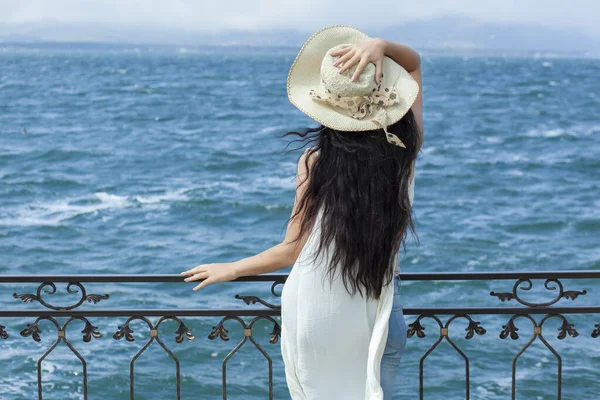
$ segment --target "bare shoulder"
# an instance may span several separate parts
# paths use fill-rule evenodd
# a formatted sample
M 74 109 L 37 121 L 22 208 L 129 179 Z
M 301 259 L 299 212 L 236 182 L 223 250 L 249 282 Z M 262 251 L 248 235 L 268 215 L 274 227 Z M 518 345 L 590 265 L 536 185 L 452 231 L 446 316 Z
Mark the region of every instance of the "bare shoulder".
M 314 149 L 313 147 L 308 147 L 310 148 L 305 149 L 301 155 L 298 161 L 298 178 L 302 178 L 302 181 L 314 163 L 317 157 L 319 152 Z
M 318 156 L 319 155 L 319 151 L 314 148 L 316 147 L 312 146 L 305 149 L 301 157 L 303 161 L 307 158 L 309 158 L 309 165 L 312 165 Z

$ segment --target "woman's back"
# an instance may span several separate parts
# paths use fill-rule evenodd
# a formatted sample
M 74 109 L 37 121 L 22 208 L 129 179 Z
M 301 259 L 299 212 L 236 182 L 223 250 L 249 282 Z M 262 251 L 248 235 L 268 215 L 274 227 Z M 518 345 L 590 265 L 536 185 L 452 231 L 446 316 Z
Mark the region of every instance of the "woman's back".
M 324 211 L 321 206 L 308 238 L 285 283 L 281 298 L 282 314 L 286 316 L 282 321 L 281 347 L 286 369 L 286 379 L 293 399 L 351 399 L 380 398 L 381 386 L 377 377 L 386 340 L 393 299 L 393 284 L 384 286 L 379 300 L 366 299 L 358 295 L 350 295 L 342 281 L 339 267 L 332 280 L 327 270 L 335 246 L 333 242 L 316 257 L 318 245 L 321 239 L 321 219 Z M 411 205 L 414 197 L 414 178 L 409 184 L 409 196 Z M 394 266 L 398 266 L 396 253 Z
M 285 283 L 281 298 L 282 314 L 286 316 L 282 321 L 281 350 L 286 367 L 286 379 L 293 399 L 352 399 L 377 398 L 381 389 L 378 374 L 387 336 L 387 324 L 390 317 L 393 298 L 393 284 L 385 285 L 379 300 L 366 300 L 358 295 L 351 296 L 346 289 L 338 273 L 332 281 L 326 271 L 326 267 L 331 248 L 324 252 L 315 260 L 313 256 L 321 235 L 320 222 L 321 212 L 319 212 L 315 225 Z
M 398 251 L 410 232 L 416 235 L 412 215 L 415 161 L 422 142 L 422 108 L 421 83 L 418 54 L 405 46 L 369 37 L 352 27 L 334 26 L 316 32 L 303 46 L 288 73 L 287 90 L 290 102 L 321 126 L 301 132 L 289 132 L 314 145 L 300 157 L 297 178 L 296 198 L 284 244 L 289 246 L 296 242 L 300 244 L 292 247 L 298 255 L 282 292 L 282 319 L 281 346 L 288 386 L 294 400 L 342 399 L 347 400 L 383 400 L 391 399 L 397 363 L 400 340 L 395 338 L 407 333 L 392 313 L 399 292 L 399 279 L 394 277 L 394 268 L 398 263 Z

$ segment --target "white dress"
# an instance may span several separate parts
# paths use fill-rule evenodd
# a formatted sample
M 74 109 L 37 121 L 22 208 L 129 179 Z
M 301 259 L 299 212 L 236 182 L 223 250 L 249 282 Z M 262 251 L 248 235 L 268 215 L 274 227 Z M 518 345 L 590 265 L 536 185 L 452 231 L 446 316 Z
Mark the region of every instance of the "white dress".
M 383 288 L 379 301 L 363 298 L 358 294 L 350 296 L 337 274 L 331 283 L 325 271 L 327 252 L 322 253 L 314 264 L 311 259 L 319 242 L 321 211 L 319 213 L 309 237 L 285 283 L 281 296 L 282 329 L 280 342 L 288 389 L 293 400 L 383 400 L 383 393 L 380 383 L 380 365 L 387 339 L 389 321 L 393 300 L 394 289 L 393 282 Z M 408 188 L 411 205 L 414 197 L 414 176 Z M 393 264 L 398 266 L 398 253 Z

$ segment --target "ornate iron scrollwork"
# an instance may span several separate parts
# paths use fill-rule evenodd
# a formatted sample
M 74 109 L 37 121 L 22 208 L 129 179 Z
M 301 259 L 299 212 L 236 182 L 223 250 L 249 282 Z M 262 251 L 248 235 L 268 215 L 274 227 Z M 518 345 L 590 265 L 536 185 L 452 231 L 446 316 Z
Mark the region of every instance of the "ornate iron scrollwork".
M 123 325 L 119 326 L 117 331 L 113 336 L 114 339 L 119 340 L 125 337 L 127 341 L 131 342 L 135 341 L 133 334 L 132 336 L 133 331 L 129 326 L 129 321 L 127 321 L 127 323 Z
M 208 339 L 213 340 L 219 337 L 224 341 L 228 341 L 229 340 L 229 336 L 227 335 L 228 331 L 224 326 L 223 322 L 224 324 L 225 319 L 223 319 L 215 326 L 213 326 L 213 329 L 210 334 L 209 332 Z
M 51 321 L 57 327 L 59 340 L 61 339 L 65 340 L 65 343 L 68 343 L 65 338 L 66 337 L 65 333 L 67 325 L 73 320 L 82 320 L 85 324 L 84 329 L 82 330 L 84 342 L 90 342 L 92 337 L 97 339 L 103 336 L 98 330 L 98 327 L 91 324 L 91 323 L 86 317 L 71 317 L 60 327 L 57 321 L 51 317 L 39 317 L 32 323 L 27 325 L 27 327 L 20 331 L 20 336 L 27 337 L 31 336 L 33 340 L 38 342 L 41 341 L 40 333 L 41 333 L 38 325 L 40 321 L 45 320 Z
M 481 326 L 479 321 L 475 321 L 469 315 L 454 315 L 448 320 L 445 326 L 442 325 L 441 320 L 435 316 L 425 315 L 419 315 L 415 321 L 409 324 L 409 328 L 407 331 L 407 337 L 411 337 L 416 334 L 420 338 L 427 336 L 424 332 L 425 328 L 420 323 L 421 319 L 428 317 L 432 318 L 437 321 L 440 328 L 441 336 L 448 336 L 448 326 L 453 320 L 460 317 L 465 318 L 469 321 L 467 328 L 465 328 L 466 333 L 465 338 L 469 339 L 473 338 L 475 334 L 482 335 L 486 333 L 486 329 Z
M 531 279 L 520 279 L 514 284 L 512 293 L 507 292 L 497 293 L 493 291 L 489 293 L 492 296 L 497 296 L 502 302 L 514 299 L 521 304 L 532 308 L 539 307 L 545 307 L 558 302 L 561 298 L 565 298 L 575 300 L 578 296 L 587 294 L 587 290 L 577 291 L 573 290 L 564 292 L 562 283 L 557 278 L 548 278 L 544 283 L 544 287 L 548 290 L 552 290 L 556 289 L 556 286 L 548 286 L 552 282 L 557 284 L 559 288 L 559 293 L 553 300 L 542 303 L 531 303 L 521 299 L 517 293 L 518 286 L 522 283 L 527 283 L 528 285 L 519 289 L 527 291 L 532 288 L 532 284 Z
M 283 281 L 276 281 L 272 284 L 271 288 L 271 292 L 274 296 L 279 297 L 281 297 L 281 292 L 277 293 L 275 290 L 275 288 L 279 285 L 283 285 L 286 283 Z
M 271 309 L 276 310 L 281 310 L 281 305 L 277 305 L 267 302 L 256 296 L 247 296 L 236 294 L 234 298 L 243 300 L 247 305 L 259 303 Z M 284 285 L 285 281 L 274 281 L 271 287 L 271 292 L 273 296 L 277 297 L 281 297 L 281 292 L 276 292 L 275 288 L 279 285 Z
M 539 326 L 529 314 L 524 315 L 513 315 L 510 319 L 507 324 L 502 326 L 503 330 L 499 334 L 500 339 L 504 339 L 510 336 L 511 339 L 516 340 L 519 338 L 518 329 L 514 322 L 517 318 L 522 317 L 528 318 L 532 322 L 534 329 L 534 336 L 541 336 L 542 332 L 542 326 L 545 321 L 550 318 L 555 317 L 562 319 L 562 325 L 557 329 L 561 332 L 556 337 L 561 340 L 565 338 L 567 334 L 572 337 L 577 337 L 579 334 L 574 327 L 574 324 L 569 323 L 567 319 L 562 314 L 548 314 L 542 319 Z
M 223 394 L 227 393 L 226 365 L 228 360 L 249 340 L 260 352 L 267 359 L 268 365 L 269 381 L 269 399 L 273 399 L 273 375 L 272 360 L 266 351 L 256 341 L 252 335 L 252 330 L 255 323 L 260 320 L 264 319 L 273 322 L 274 326 L 270 334 L 270 339 L 269 341 L 272 345 L 277 343 L 281 334 L 281 328 L 278 322 L 270 316 L 260 316 L 254 317 L 248 325 L 244 320 L 237 316 L 226 316 L 220 320 L 218 324 L 214 326 L 212 331 L 207 337 L 212 340 L 218 337 L 227 342 L 229 338 L 227 334 L 228 330 L 224 327 L 224 323 L 228 320 L 235 320 L 240 324 L 244 332 L 244 337 L 224 359 L 222 365 L 222 378 Z
M 135 320 L 140 320 L 145 322 L 150 329 L 150 338 L 139 351 L 135 354 L 130 362 L 130 398 L 134 399 L 134 368 L 135 362 L 141 355 L 151 344 L 155 340 L 174 361 L 176 370 L 176 399 L 179 400 L 181 397 L 181 388 L 180 365 L 179 359 L 173 353 L 163 342 L 160 338 L 158 328 L 165 320 L 173 320 L 179 323 L 178 328 L 173 332 L 176 334 L 175 341 L 179 344 L 183 342 L 184 337 L 190 341 L 194 339 L 190 329 L 177 317 L 165 316 L 161 317 L 154 326 L 146 317 L 139 317 L 135 316 L 128 319 L 123 325 L 119 326 L 117 331 L 113 336 L 114 339 L 119 340 L 124 337 L 130 342 L 136 341 L 132 334 L 134 331 L 130 328 L 130 323 Z
M 123 325 L 119 326 L 117 331 L 113 336 L 114 340 L 119 340 L 125 337 L 127 341 L 131 342 L 136 341 L 132 334 L 134 333 L 129 324 L 135 320 L 142 320 L 146 322 L 150 328 L 151 332 L 157 332 L 160 324 L 164 321 L 170 319 L 179 323 L 178 328 L 174 332 L 176 335 L 175 339 L 176 343 L 182 343 L 184 338 L 184 337 L 190 341 L 196 338 L 191 334 L 191 329 L 186 326 L 178 317 L 162 317 L 154 326 L 146 317 L 130 317 Z M 157 337 L 157 333 L 156 335 L 152 337 Z
M 281 335 L 281 328 L 278 322 L 271 317 L 267 316 L 260 316 L 253 318 L 249 324 L 246 324 L 244 320 L 236 316 L 228 316 L 221 319 L 217 325 L 213 326 L 213 330 L 209 333 L 208 337 L 211 341 L 218 337 L 225 341 L 229 341 L 228 331 L 224 325 L 225 321 L 232 319 L 238 321 L 241 325 L 245 333 L 245 336 L 251 336 L 251 330 L 256 321 L 263 319 L 266 319 L 273 322 L 273 329 L 270 333 L 270 343 L 275 344 L 278 342 Z
M 545 315 L 538 325 L 534 319 L 529 314 L 519 315 L 513 315 L 505 326 L 503 324 L 503 330 L 500 334 L 500 338 L 503 339 L 510 336 L 511 339 L 516 340 L 519 338 L 518 329 L 514 323 L 517 318 L 522 317 L 528 319 L 533 325 L 533 334 L 527 343 L 521 349 L 514 358 L 512 364 L 512 399 L 516 399 L 516 368 L 518 359 L 538 337 L 541 341 L 552 354 L 557 358 L 558 378 L 557 387 L 558 397 L 560 398 L 562 379 L 561 381 L 562 367 L 561 358 L 557 352 L 542 335 L 542 327 L 545 321 L 554 317 L 560 318 L 563 322 L 560 328 L 557 329 L 560 331 L 556 338 L 563 340 L 567 334 L 572 337 L 578 336 L 578 333 L 563 315 L 553 313 Z
M 271 309 L 277 310 L 281 309 L 281 306 L 274 305 L 263 300 L 256 296 L 245 296 L 237 294 L 235 296 L 236 299 L 240 299 L 244 301 L 247 305 L 259 303 L 262 304 Z
M 31 336 L 34 341 L 40 342 L 40 335 L 39 322 L 46 320 L 50 321 L 57 329 L 57 339 L 52 345 L 37 361 L 38 390 L 40 400 L 43 396 L 42 389 L 42 362 L 58 345 L 62 341 L 82 363 L 83 390 L 84 398 L 87 399 L 87 364 L 84 357 L 76 350 L 66 337 L 66 329 L 70 322 L 74 320 L 79 320 L 85 323 L 84 329 L 82 330 L 84 342 L 89 342 L 92 337 L 97 339 L 102 337 L 96 326 L 92 325 L 89 320 L 84 317 L 70 317 L 61 327 L 57 321 L 52 317 L 38 317 L 33 323 L 27 324 L 27 328 L 23 329 L 20 334 L 24 337 Z
M 595 329 L 592 331 L 591 336 L 594 338 L 598 338 L 596 337 L 600 336 L 600 322 L 599 324 L 595 324 Z
M 51 290 L 44 290 L 44 293 L 51 295 L 55 293 L 57 289 L 55 284 L 52 282 L 44 282 L 38 286 L 37 294 L 21 294 L 13 293 L 13 297 L 20 299 L 25 303 L 37 301 L 45 307 L 55 310 L 70 310 L 78 307 L 86 301 L 96 304 L 103 299 L 108 299 L 110 295 L 106 294 L 102 295 L 96 294 L 87 294 L 83 285 L 78 282 L 69 282 L 66 289 L 69 294 L 74 294 L 81 293 L 81 298 L 77 303 L 67 306 L 57 306 L 47 303 L 42 296 L 42 289 L 47 286 L 50 286 Z M 74 286 L 80 290 L 71 288 Z
M 479 321 L 474 321 L 469 315 L 463 314 L 456 314 L 449 318 L 445 325 L 442 322 L 436 315 L 430 314 L 420 314 L 414 322 L 410 323 L 407 332 L 407 337 L 411 337 L 416 334 L 420 339 L 426 336 L 424 332 L 425 328 L 420 324 L 422 319 L 428 317 L 433 319 L 437 322 L 440 329 L 440 333 L 437 339 L 425 353 L 421 359 L 419 365 L 419 389 L 420 397 L 422 400 L 424 391 L 423 385 L 424 381 L 424 361 L 443 340 L 445 339 L 463 359 L 465 363 L 465 374 L 466 378 L 465 387 L 465 399 L 469 399 L 470 384 L 469 365 L 469 360 L 467 356 L 454 342 L 450 337 L 448 328 L 450 324 L 454 319 L 462 317 L 467 319 L 469 323 L 465 331 L 467 331 L 465 338 L 470 339 L 474 337 L 474 334 L 483 335 L 487 331 L 481 326 Z
M 20 333 L 22 337 L 27 337 L 31 336 L 33 340 L 38 342 L 41 341 L 40 334 L 39 336 L 40 331 L 38 327 L 38 324 L 36 319 L 36 322 L 35 322 L 31 324 L 27 324 L 27 328 L 23 329 Z

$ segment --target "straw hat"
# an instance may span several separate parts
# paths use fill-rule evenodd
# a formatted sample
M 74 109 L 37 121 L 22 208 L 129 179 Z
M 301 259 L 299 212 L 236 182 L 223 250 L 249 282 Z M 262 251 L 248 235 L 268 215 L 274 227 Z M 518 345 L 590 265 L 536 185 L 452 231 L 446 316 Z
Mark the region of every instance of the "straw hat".
M 406 70 L 386 55 L 383 61 L 383 78 L 378 86 L 375 81 L 375 65 L 369 62 L 355 82 L 350 81 L 358 63 L 341 75 L 333 64 L 339 57 L 332 57 L 329 52 L 367 40 L 371 38 L 355 28 L 343 25 L 335 25 L 319 30 L 304 43 L 290 69 L 287 80 L 287 91 L 290 102 L 309 117 L 329 128 L 341 131 L 363 131 L 381 128 L 385 131 L 388 142 L 401 147 L 405 147 L 404 143 L 395 135 L 387 131 L 387 127 L 401 119 L 408 111 L 414 102 L 419 91 L 419 85 Z

